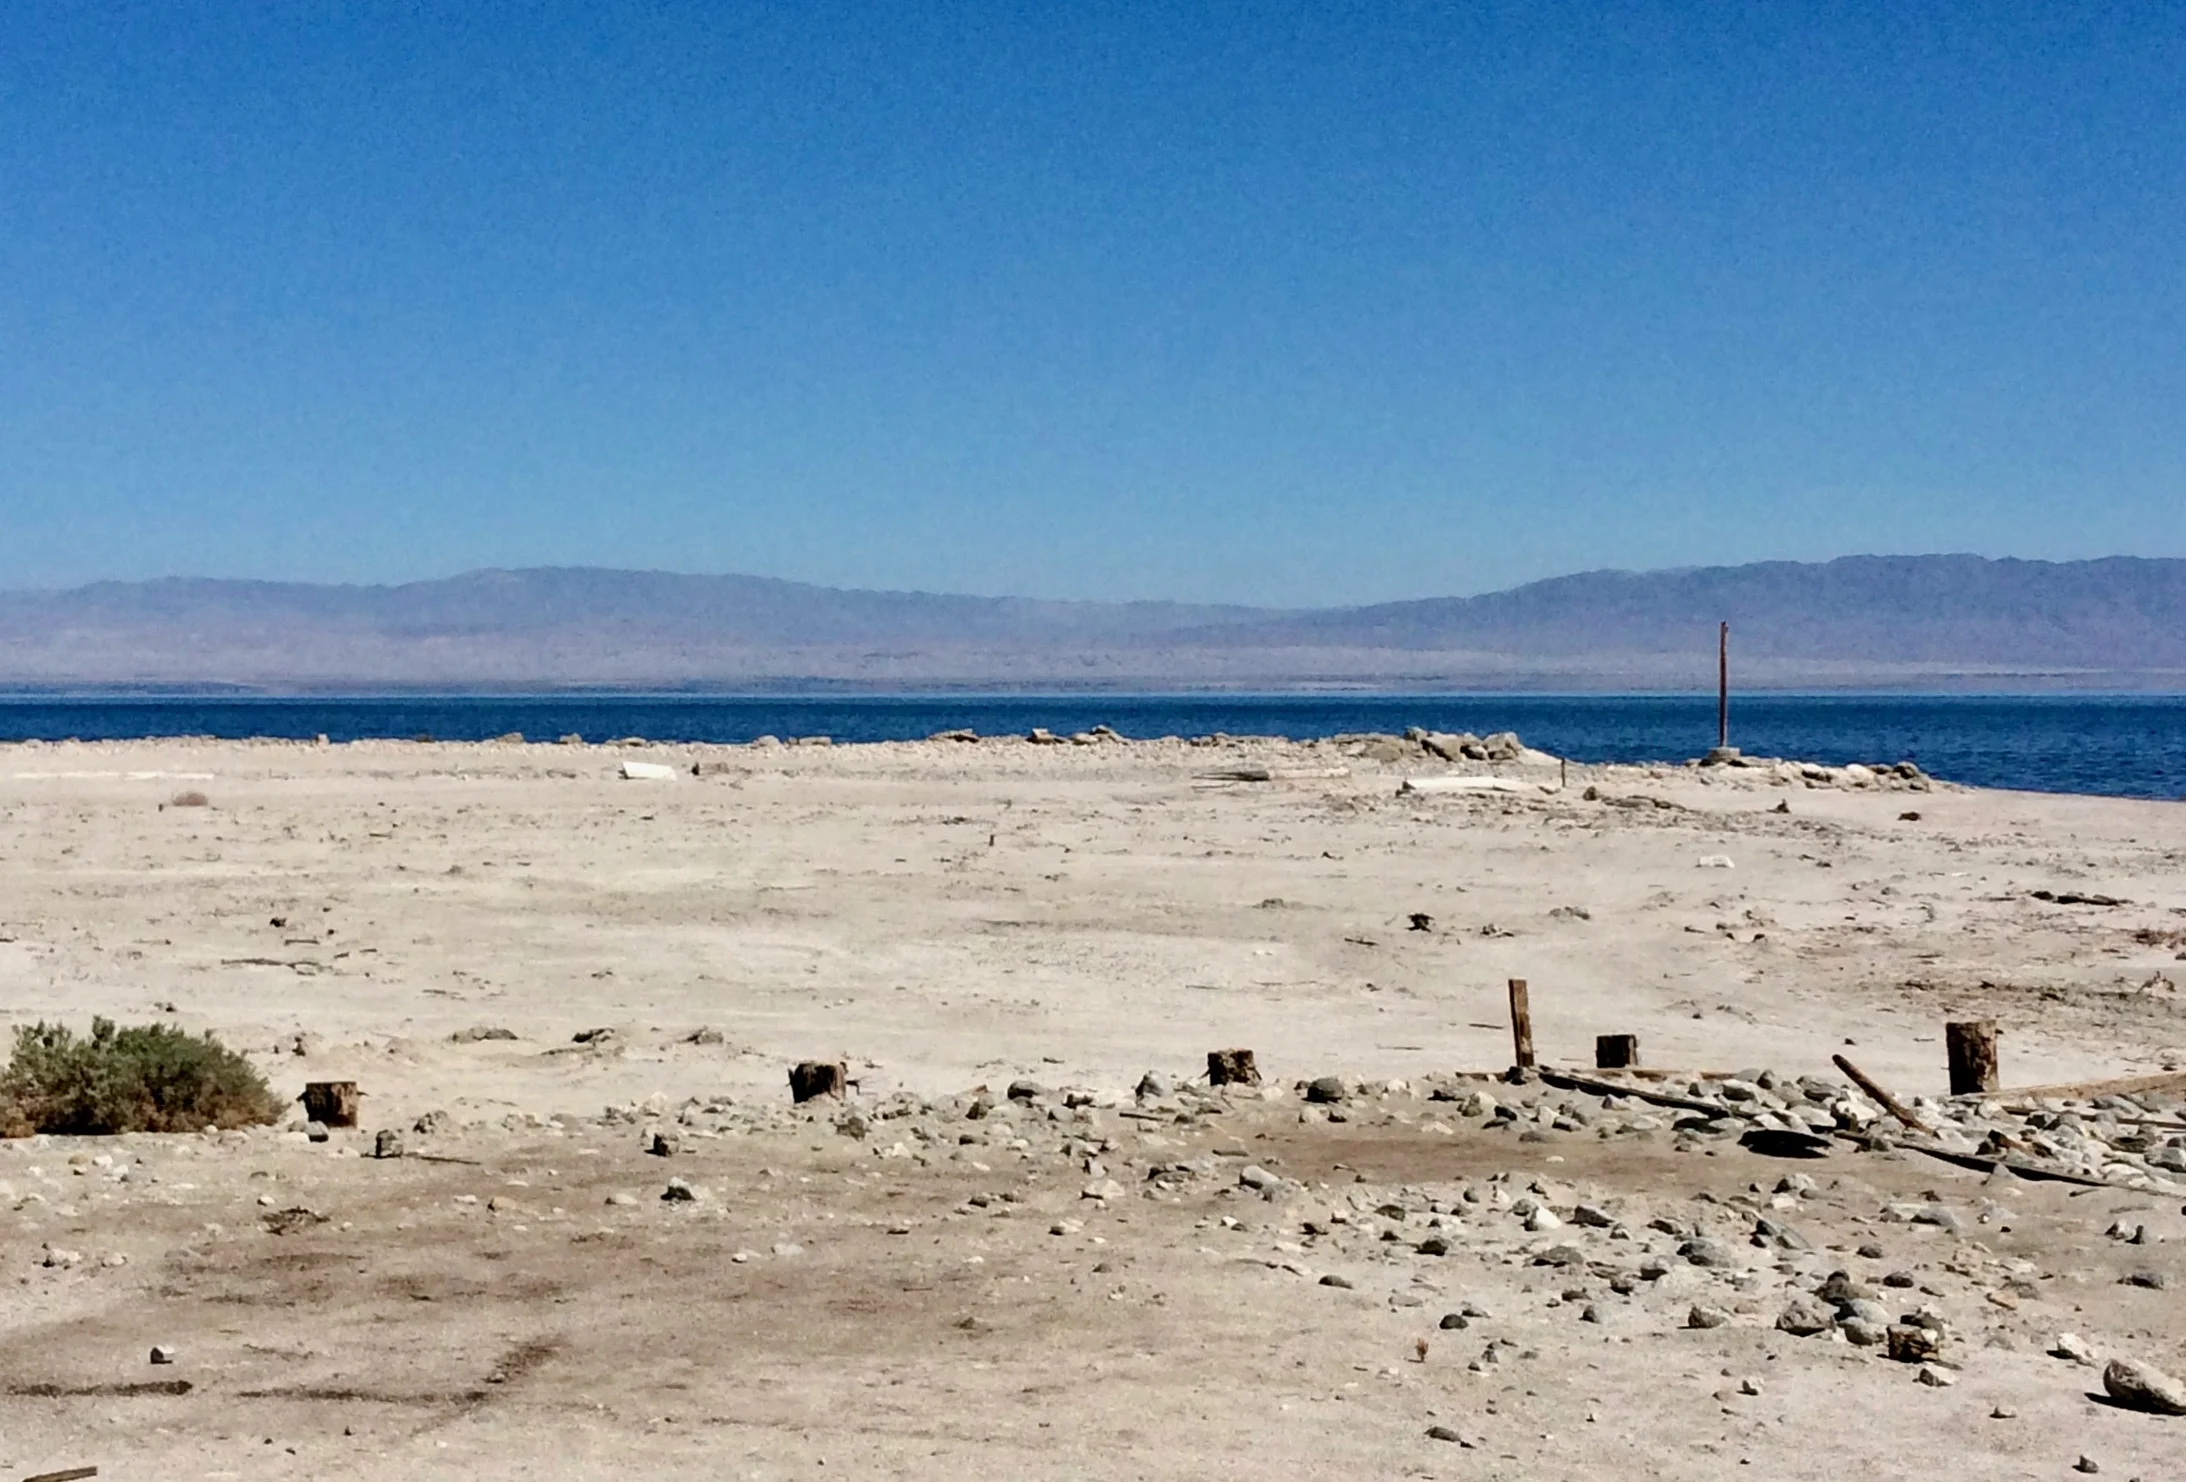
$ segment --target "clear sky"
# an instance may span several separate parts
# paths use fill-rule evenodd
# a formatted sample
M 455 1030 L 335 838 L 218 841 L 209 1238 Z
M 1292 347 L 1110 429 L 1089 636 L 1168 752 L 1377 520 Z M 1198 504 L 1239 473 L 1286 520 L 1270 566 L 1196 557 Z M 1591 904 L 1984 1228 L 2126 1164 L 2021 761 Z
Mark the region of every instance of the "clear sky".
M 2186 555 L 2186 7 L 2169 4 L 1211 4 L 258 3 L 11 0 L 0 8 L 0 586 L 174 574 L 394 581 L 487 565 L 614 564 L 967 592 L 1325 603 L 1472 592 L 1572 570 L 1945 550 L 2032 556 Z

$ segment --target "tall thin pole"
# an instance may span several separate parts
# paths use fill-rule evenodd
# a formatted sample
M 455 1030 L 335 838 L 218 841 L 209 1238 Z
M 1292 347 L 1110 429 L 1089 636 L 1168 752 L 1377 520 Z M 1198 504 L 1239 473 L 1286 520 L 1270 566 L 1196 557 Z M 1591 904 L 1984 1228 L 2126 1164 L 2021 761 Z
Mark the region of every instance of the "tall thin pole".
M 1719 694 L 1718 717 L 1718 748 L 1727 748 L 1728 744 L 1728 622 L 1723 620 L 1719 627 Z

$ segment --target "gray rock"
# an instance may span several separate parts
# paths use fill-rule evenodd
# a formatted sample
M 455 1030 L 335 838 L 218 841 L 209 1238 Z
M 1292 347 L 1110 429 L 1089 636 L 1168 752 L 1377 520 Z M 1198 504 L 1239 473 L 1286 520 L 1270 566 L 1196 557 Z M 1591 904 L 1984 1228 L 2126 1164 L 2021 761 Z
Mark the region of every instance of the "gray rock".
M 1310 1081 L 1305 1088 L 1305 1099 L 1310 1102 L 1328 1104 L 1339 1103 L 1345 1100 L 1349 1091 L 1342 1079 L 1336 1076 L 1321 1076 Z
M 169 1345 L 152 1345 L 149 1354 L 149 1362 L 153 1365 L 170 1365 L 175 1362 L 177 1355 L 175 1348 Z
M 676 1177 L 668 1180 L 661 1197 L 664 1202 L 690 1202 L 696 1199 L 696 1191 L 684 1178 Z
M 1465 1330 L 1469 1325 L 1469 1319 L 1462 1313 L 1453 1312 L 1443 1315 L 1438 1325 L 1441 1330 Z
M 1887 1327 L 1889 1322 L 1888 1311 L 1880 1302 L 1866 1298 L 1853 1298 L 1837 1304 L 1837 1315 L 1840 1322 L 1857 1321 Z
M 1712 1268 L 1730 1267 L 1736 1264 L 1736 1256 L 1729 1246 L 1718 1240 L 1708 1237 L 1697 1237 L 1685 1241 L 1678 1247 L 1678 1254 L 1693 1265 Z
M 2104 1387 L 2109 1396 L 2121 1406 L 2148 1413 L 2175 1416 L 2186 1415 L 2186 1384 L 2144 1363 L 2122 1358 L 2110 1360 L 2103 1372 Z
M 1281 1182 L 1278 1177 L 1258 1165 L 1248 1164 L 1241 1169 L 1238 1176 L 1239 1185 L 1261 1191 L 1278 1186 Z
M 1353 1283 L 1347 1278 L 1334 1273 L 1328 1273 L 1319 1278 L 1318 1284 L 1322 1286 L 1348 1290 L 1353 1288 Z
M 1935 1329 L 1900 1323 L 1892 1325 L 1886 1329 L 1886 1344 L 1888 1356 L 1894 1361 L 1910 1363 L 1926 1363 L 1940 1356 L 1943 1344 L 1942 1334 Z
M 1142 1077 L 1136 1088 L 1136 1095 L 1142 1099 L 1159 1099 L 1169 1097 L 1175 1093 L 1175 1084 L 1171 1078 L 1161 1073 L 1149 1070 Z
M 375 1134 L 372 1157 L 379 1159 L 398 1158 L 404 1156 L 404 1147 L 400 1136 L 394 1129 L 382 1129 Z
M 1020 1079 L 1012 1082 L 1007 1091 L 1008 1098 L 1017 1101 L 1028 1101 L 1044 1099 L 1051 1095 L 1050 1089 L 1030 1079 Z
M 1822 1300 L 1841 1306 L 1850 1302 L 1874 1299 L 1877 1295 L 1874 1289 L 1859 1281 L 1842 1269 L 1831 1273 L 1823 1282 L 1817 1293 Z
M 1614 1216 L 1595 1205 L 1581 1202 L 1575 1206 L 1571 1219 L 1573 1224 L 1594 1228 L 1612 1228 L 1618 1223 Z
M 1828 1306 L 1814 1298 L 1802 1295 L 1793 1298 L 1780 1313 L 1775 1324 L 1779 1330 L 1797 1336 L 1811 1336 L 1828 1331 L 1834 1325 L 1834 1315 Z
M 1840 1329 L 1849 1344 L 1857 1347 L 1870 1348 L 1884 1345 L 1888 1335 L 1888 1323 L 1864 1318 L 1848 1318 L 1841 1321 Z
M 1727 1325 L 1731 1320 L 1731 1314 L 1723 1309 L 1705 1304 L 1695 1304 L 1689 1309 L 1686 1326 L 1691 1329 L 1712 1329 Z
M 1794 1229 L 1762 1216 L 1756 1219 L 1753 1240 L 1754 1244 L 1792 1251 L 1804 1251 L 1812 1248 L 1809 1242 Z

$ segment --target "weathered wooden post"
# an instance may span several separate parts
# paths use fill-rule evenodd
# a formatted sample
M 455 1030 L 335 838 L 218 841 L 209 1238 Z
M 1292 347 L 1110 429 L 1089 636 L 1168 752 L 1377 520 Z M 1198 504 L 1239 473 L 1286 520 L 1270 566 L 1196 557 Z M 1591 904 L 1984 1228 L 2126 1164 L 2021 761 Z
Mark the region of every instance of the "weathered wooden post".
M 307 1118 L 326 1127 L 354 1127 L 358 1121 L 360 1092 L 354 1081 L 323 1081 L 307 1083 L 302 1097 Z
M 841 1098 L 845 1093 L 847 1085 L 847 1067 L 841 1062 L 827 1062 L 805 1061 L 793 1066 L 789 1072 L 793 1101 L 800 1104 L 823 1096 Z
M 1955 1095 L 1990 1093 L 2000 1088 L 1996 1021 L 1947 1022 L 1946 1037 L 1951 1093 Z
M 1246 1048 L 1234 1048 L 1207 1052 L 1207 1073 L 1210 1086 L 1217 1087 L 1234 1084 L 1256 1086 L 1261 1084 L 1254 1051 Z
M 1533 1042 L 1527 982 L 1523 979 L 1508 979 L 1509 1006 L 1514 1045 L 1514 1067 L 1521 1070 L 1534 1068 L 1536 1063 Z
M 1596 1069 L 1624 1069 L 1639 1066 L 1638 1037 L 1634 1034 L 1610 1034 L 1596 1036 L 1595 1053 Z

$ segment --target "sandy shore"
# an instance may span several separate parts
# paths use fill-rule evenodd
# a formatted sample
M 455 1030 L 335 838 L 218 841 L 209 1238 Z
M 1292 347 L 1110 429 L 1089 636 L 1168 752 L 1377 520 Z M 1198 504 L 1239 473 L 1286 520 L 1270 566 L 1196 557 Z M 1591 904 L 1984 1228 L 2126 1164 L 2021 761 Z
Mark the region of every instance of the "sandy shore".
M 249 1049 L 285 1096 L 309 1079 L 355 1078 L 368 1093 L 363 1133 L 9 1144 L 0 1155 L 11 1215 L 0 1470 L 103 1462 L 108 1476 L 596 1476 L 839 1475 L 2054 1476 L 2095 1448 L 2122 1476 L 2186 1449 L 2186 1426 L 2096 1406 L 2035 1330 L 2076 1324 L 2180 1369 L 2175 1290 L 2114 1286 L 2125 1265 L 2178 1264 L 2179 1200 L 1983 1181 L 1904 1153 L 1840 1154 L 1798 1206 L 1816 1257 L 1880 1276 L 1913 1258 L 1850 1254 L 1885 1203 L 1921 1198 L 2013 1209 L 2018 1233 L 1923 1237 L 1921 1278 L 1971 1331 L 2002 1312 L 1995 1271 L 1943 1282 L 1963 1240 L 2066 1281 L 2023 1300 L 1950 1390 L 1910 1386 L 1900 1366 L 1776 1333 L 1764 1292 L 1728 1327 L 1685 1333 L 1687 1294 L 1577 1328 L 1520 1244 L 1482 1231 L 1463 1274 L 1395 1275 L 1302 1229 L 1361 1179 L 1416 1225 L 1472 1189 L 1626 1201 L 1644 1241 L 1643 1208 L 1769 1190 L 1783 1169 L 1730 1145 L 1678 1154 L 1668 1126 L 1522 1142 L 1476 1117 L 1424 1134 L 1433 1078 L 1509 1064 L 1504 981 L 1526 977 L 1543 1061 L 1587 1065 L 1597 1033 L 1636 1032 L 1649 1066 L 1811 1075 L 1841 1052 L 1905 1095 L 1942 1095 L 1945 1019 L 1997 1019 L 2008 1086 L 2186 1067 L 2186 807 L 1749 769 L 1454 765 L 1396 746 L 962 743 L 764 748 L 173 742 L 0 746 L 0 1008 L 7 1021 L 165 1018 Z M 1275 1098 L 1189 1110 L 1173 1133 L 1121 1115 L 1145 1070 L 1187 1079 L 1225 1045 L 1254 1047 Z M 845 1057 L 869 1113 L 897 1098 L 922 1136 L 850 1135 L 785 1110 L 787 1063 Z M 1282 1161 L 1287 1203 L 1221 1177 L 1142 1196 L 1151 1168 L 1228 1151 Z M 1101 1092 L 1104 1106 L 1042 1101 L 1015 1149 L 964 1098 L 1019 1079 Z M 1434 1321 L 1468 1296 L 1528 1377 L 1472 1369 Z M 1371 1112 L 1331 1125 L 1287 1088 L 1328 1073 L 1376 1086 Z M 443 1162 L 344 1157 L 434 1112 Z M 710 1104 L 702 1142 L 662 1161 L 639 1150 L 646 1126 Z M 2099 1232 L 2127 1204 L 2149 1238 L 2113 1259 Z M 1402 780 L 1493 774 L 1507 790 L 1399 792 Z M 267 1204 L 331 1215 L 283 1237 L 258 1227 Z M 142 1347 L 168 1340 L 197 1367 L 145 1369 Z M 705 1197 L 664 1208 L 662 1180 L 685 1172 Z M 1351 1270 L 1353 1287 L 1301 1285 L 1304 1268 Z M 625 781 L 626 760 L 669 765 L 673 781 Z M 127 1388 L 174 1373 L 188 1396 Z M 1667 1371 L 1688 1404 L 1650 1402 Z M 1482 1444 L 1422 1439 L 1436 1424 Z

